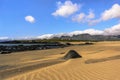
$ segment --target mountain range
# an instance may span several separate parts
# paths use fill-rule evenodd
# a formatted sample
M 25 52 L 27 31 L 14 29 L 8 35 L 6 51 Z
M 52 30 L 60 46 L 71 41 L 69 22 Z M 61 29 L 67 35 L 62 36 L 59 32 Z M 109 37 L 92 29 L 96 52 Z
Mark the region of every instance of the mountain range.
M 26 40 L 32 41 L 31 40 L 35 41 L 39 40 L 37 41 L 46 40 L 52 40 L 50 41 L 55 40 L 53 41 L 58 40 L 66 40 L 71 41 L 69 40 L 73 41 L 71 40 L 84 41 L 116 41 L 120 40 L 120 35 L 97 35 L 83 34 L 77 34 L 79 35 L 74 35 L 70 36 L 68 35 L 56 36 L 49 38 L 40 39 L 42 38 L 37 38 L 29 39 L 31 38 L 25 39 L 23 39 L 23 41 Z M 0 40 L 0 42 L 6 42 L 11 41 L 9 42 L 14 41 L 16 40 L 14 39 L 15 40 L 9 39 L 4 39 L 6 40 L 2 39 L 4 40 Z M 19 40 L 18 38 L 17 41 L 22 41 L 22 39 Z
M 67 40 L 78 40 L 87 41 L 85 40 L 90 41 L 88 40 L 93 41 L 103 41 L 116 40 L 120 40 L 120 35 L 96 35 L 84 34 L 78 34 L 80 35 L 67 36 L 55 37 L 51 38 L 54 39 Z

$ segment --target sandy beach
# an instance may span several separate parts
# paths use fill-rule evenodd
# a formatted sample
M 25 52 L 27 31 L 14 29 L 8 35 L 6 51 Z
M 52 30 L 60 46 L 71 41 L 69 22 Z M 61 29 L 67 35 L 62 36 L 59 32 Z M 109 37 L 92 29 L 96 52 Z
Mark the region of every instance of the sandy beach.
M 10 54 L 0 54 L 0 77 L 1 79 L 0 80 L 120 80 L 120 75 L 119 77 L 120 71 L 120 41 L 106 41 L 102 42 L 95 42 L 94 45 L 79 45 L 62 48 L 54 49 L 42 50 L 30 51 L 22 52 L 18 52 Z M 74 50 L 78 52 L 82 57 L 83 58 L 79 58 L 66 60 L 60 59 L 70 50 Z M 74 44 L 78 44 L 80 42 L 78 42 Z

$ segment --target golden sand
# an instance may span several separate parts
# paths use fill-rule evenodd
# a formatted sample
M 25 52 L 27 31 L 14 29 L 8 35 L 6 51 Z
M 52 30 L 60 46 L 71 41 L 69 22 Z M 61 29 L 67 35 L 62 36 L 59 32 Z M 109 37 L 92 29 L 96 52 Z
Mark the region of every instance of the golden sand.
M 65 55 L 66 54 L 59 54 L 62 53 L 69 51 L 67 50 L 73 49 L 75 50 L 82 55 L 82 58 L 72 59 L 66 61 L 58 64 L 53 65 L 38 69 L 29 71 L 22 74 L 16 75 L 8 78 L 5 80 L 120 80 L 120 75 L 119 77 L 120 71 L 120 42 L 118 41 L 114 41 L 116 42 L 98 42 L 93 45 L 79 46 L 73 46 L 64 48 L 54 49 L 49 50 L 35 51 L 29 52 L 30 54 L 30 56 L 21 58 L 22 61 L 21 62 L 25 63 L 34 62 L 34 63 L 40 60 L 41 61 L 55 59 L 57 59 Z M 32 54 L 34 59 L 35 58 L 35 54 L 39 59 L 38 55 L 41 56 L 41 59 L 31 60 L 32 58 Z M 41 55 L 37 53 L 44 53 L 44 55 Z M 33 56 L 32 52 L 36 52 L 35 53 Z M 46 54 L 48 56 L 43 56 Z M 88 61 L 88 63 L 85 62 Z M 26 55 L 28 54 L 23 54 Z M 26 53 L 28 53 L 27 51 Z

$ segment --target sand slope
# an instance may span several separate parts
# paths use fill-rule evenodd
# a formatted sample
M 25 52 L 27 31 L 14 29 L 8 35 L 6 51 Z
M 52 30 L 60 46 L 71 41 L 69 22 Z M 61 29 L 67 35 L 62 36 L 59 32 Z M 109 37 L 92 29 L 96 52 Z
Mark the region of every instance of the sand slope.
M 120 42 L 99 42 L 94 45 L 84 46 L 74 46 L 62 49 L 56 49 L 60 52 L 59 53 L 66 51 L 70 49 L 74 49 L 78 52 L 84 57 L 82 58 L 68 60 L 64 62 L 50 66 L 42 68 L 43 69 L 37 69 L 30 72 L 26 72 L 26 73 L 11 77 L 5 80 L 120 80 L 120 75 L 119 77 L 120 71 Z M 53 59 L 59 56 L 61 57 L 61 55 L 63 56 L 64 54 L 59 55 L 55 55 L 51 57 Z M 90 63 L 86 63 L 87 60 Z M 54 50 L 53 51 L 54 53 Z

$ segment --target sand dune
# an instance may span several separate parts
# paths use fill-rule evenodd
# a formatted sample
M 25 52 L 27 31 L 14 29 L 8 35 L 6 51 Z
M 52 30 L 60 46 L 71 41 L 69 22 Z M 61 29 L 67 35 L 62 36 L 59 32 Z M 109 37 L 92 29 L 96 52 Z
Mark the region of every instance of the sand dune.
M 120 60 L 111 61 L 113 62 L 111 63 L 112 62 L 107 62 L 92 64 L 84 64 L 78 59 L 74 60 L 72 60 L 64 63 L 49 67 L 43 68 L 45 69 L 38 70 L 24 74 L 20 75 L 10 79 L 8 80 L 118 80 L 120 79 L 119 72 L 120 74 L 119 67 L 120 63 L 119 63 L 120 61 Z M 117 64 L 118 62 L 119 64 Z
M 82 55 L 82 58 L 70 59 L 61 63 L 49 66 L 43 68 L 39 68 L 35 70 L 31 70 L 30 72 L 26 72 L 22 74 L 19 74 L 5 79 L 8 80 L 120 80 L 120 75 L 119 77 L 120 71 L 120 48 L 120 42 L 99 42 L 94 45 L 80 46 L 73 46 L 61 49 L 61 48 L 56 50 L 56 49 L 49 50 L 46 52 L 53 51 L 53 55 L 43 58 L 48 60 L 51 59 L 60 58 L 66 54 L 59 54 L 62 52 L 66 52 L 71 49 L 73 49 L 75 50 Z M 54 51 L 56 51 L 57 54 L 56 55 Z M 89 64 L 85 62 L 88 61 L 89 63 Z

